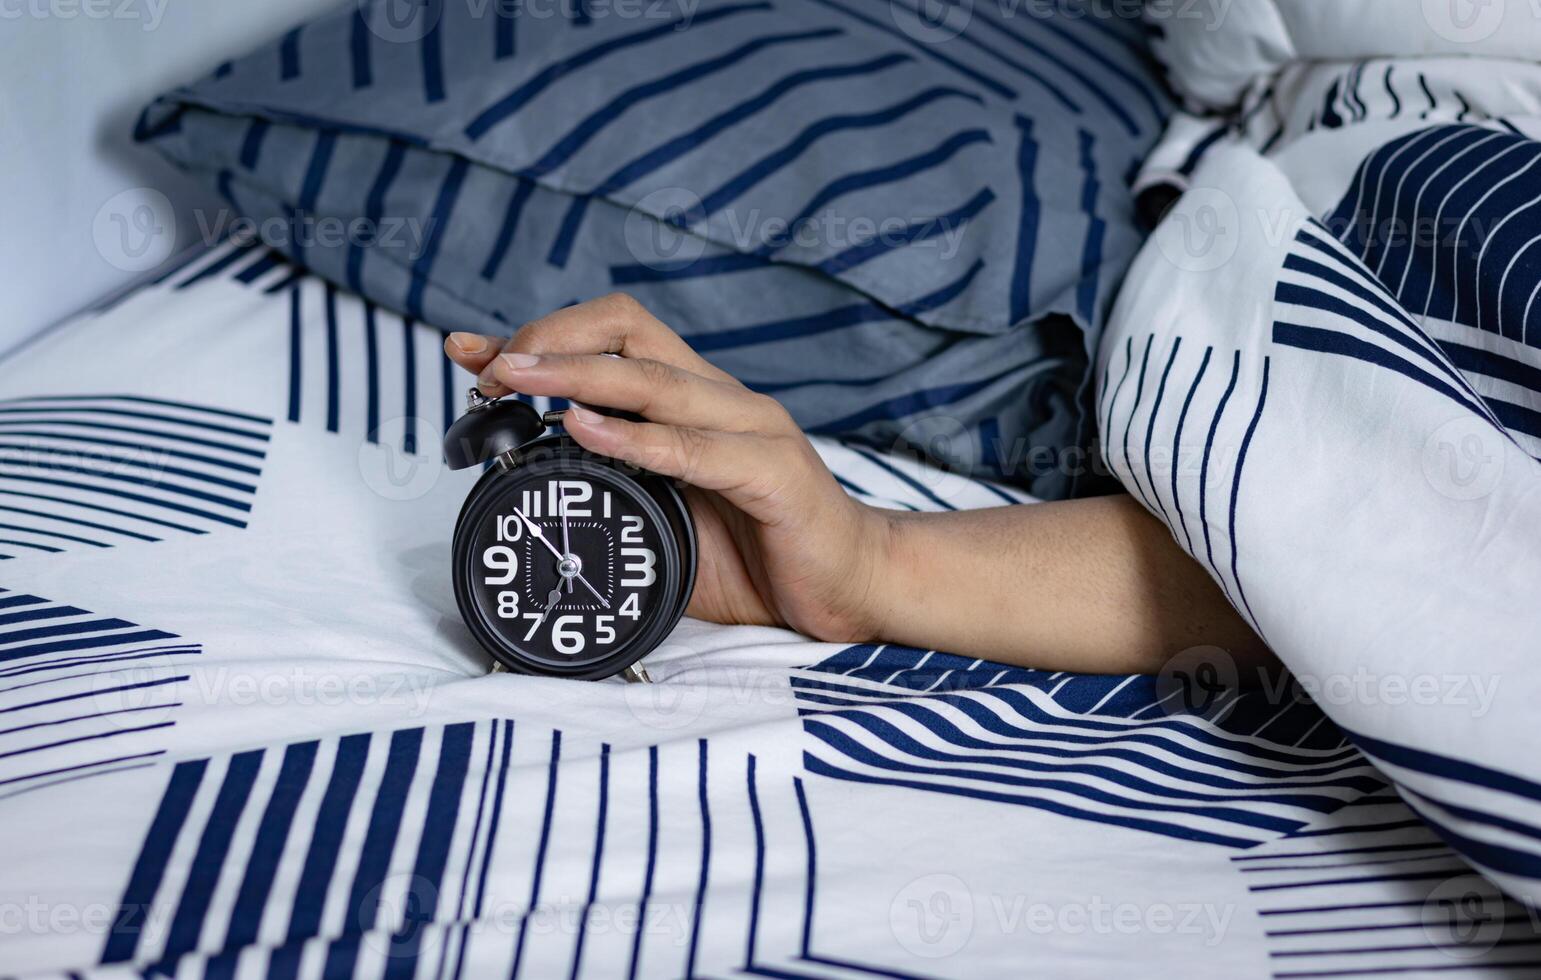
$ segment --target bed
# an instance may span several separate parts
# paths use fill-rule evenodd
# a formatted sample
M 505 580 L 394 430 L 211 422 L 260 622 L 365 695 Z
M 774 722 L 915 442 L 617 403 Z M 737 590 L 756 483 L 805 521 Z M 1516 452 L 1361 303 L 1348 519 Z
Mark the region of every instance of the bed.
M 161 97 L 140 116 L 135 135 L 230 205 L 201 217 L 209 238 L 142 281 L 0 358 L 0 971 L 5 976 L 1048 977 L 1529 977 L 1541 974 L 1541 771 L 1532 757 L 1541 471 L 1541 236 L 1535 19 L 1515 4 L 1388 31 L 1381 1 L 1238 0 L 1214 23 L 1182 5 L 1147 4 L 1145 18 L 1044 16 L 823 0 L 708 3 L 631 15 L 584 3 L 546 20 L 457 2 L 392 12 L 384 1 L 341 7 Z M 441 355 L 447 330 L 506 332 L 527 318 L 616 287 L 635 292 L 717 364 L 788 404 L 847 493 L 880 507 L 925 511 L 1022 505 L 1120 486 L 1159 518 L 1280 656 L 1288 673 L 1244 678 L 1225 650 L 1195 646 L 1149 677 L 1049 673 L 890 644 L 819 644 L 787 631 L 686 621 L 644 661 L 654 683 L 577 682 L 496 672 L 459 617 L 450 578 L 451 530 L 476 473 L 447 470 L 438 450 L 472 380 Z M 1434 194 L 1458 229 L 1444 244 L 1390 243 L 1361 214 L 1417 217 Z M 895 239 L 830 232 L 870 215 L 902 216 Z M 745 214 L 821 234 L 745 241 Z
M 1464 968 L 1520 977 L 1534 968 L 1532 918 L 1458 859 L 1310 700 L 1184 687 L 1177 677 L 1080 676 L 1008 668 L 935 651 L 812 643 L 783 631 L 686 622 L 647 662 L 656 685 L 569 682 L 494 673 L 457 616 L 448 577 L 448 532 L 469 480 L 439 464 L 435 444 L 467 383 L 438 354 L 442 332 L 364 303 L 256 246 L 220 246 L 7 359 L 0 414 L 3 562 L 0 797 L 7 840 L 2 904 L 14 914 L 4 965 L 15 976 L 173 971 L 180 975 L 872 976 L 1105 975 L 1137 958 L 1151 975 L 1311 976 Z M 927 510 L 1030 502 L 1021 491 L 944 472 L 855 443 L 821 440 L 820 451 L 850 491 L 882 506 Z

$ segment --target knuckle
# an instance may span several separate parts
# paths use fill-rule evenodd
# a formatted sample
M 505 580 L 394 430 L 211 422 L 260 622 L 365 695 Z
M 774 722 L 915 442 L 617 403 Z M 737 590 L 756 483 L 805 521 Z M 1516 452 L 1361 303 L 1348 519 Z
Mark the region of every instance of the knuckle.
M 678 373 L 673 367 L 657 360 L 646 358 L 641 358 L 633 361 L 644 385 L 654 390 L 678 385 L 681 381 Z
M 772 442 L 776 452 L 781 454 L 780 458 L 802 462 L 806 461 L 808 457 L 817 455 L 808 441 L 800 432 L 783 432 L 772 437 Z
M 646 310 L 642 303 L 630 294 L 622 291 L 615 291 L 600 298 L 599 302 L 618 315 L 630 318 L 646 314 Z
M 772 396 L 761 393 L 753 393 L 752 402 L 756 416 L 766 428 L 775 431 L 781 431 L 797 428 L 784 406 Z
M 680 456 L 680 462 L 687 471 L 702 459 L 708 447 L 708 438 L 702 431 L 692 428 L 680 428 L 674 430 L 676 435 L 676 443 Z
M 504 346 L 503 350 L 531 353 L 539 353 L 546 348 L 552 325 L 544 316 L 528 322 L 518 329 Z

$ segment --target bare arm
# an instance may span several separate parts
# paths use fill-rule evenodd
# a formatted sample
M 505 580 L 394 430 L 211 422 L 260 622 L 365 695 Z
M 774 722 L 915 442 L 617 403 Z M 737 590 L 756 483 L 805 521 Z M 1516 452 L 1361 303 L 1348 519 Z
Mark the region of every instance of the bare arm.
M 947 513 L 894 513 L 888 517 L 889 556 L 872 594 L 872 622 L 883 640 L 1045 669 L 1105 673 L 1154 673 L 1175 653 L 1200 644 L 1223 647 L 1244 664 L 1266 661 L 1267 649 L 1225 599 L 1217 585 L 1174 541 L 1167 529 L 1128 495 L 1117 496 Z
M 586 448 L 684 481 L 699 535 L 698 576 L 689 614 L 716 622 L 789 626 L 820 640 L 893 642 L 1039 668 L 1087 672 L 1154 672 L 1172 655 L 1197 644 L 1222 646 L 1243 662 L 1262 662 L 1269 655 L 1199 565 L 1182 552 L 1165 528 L 1126 496 L 938 514 L 899 513 L 863 505 L 847 495 L 782 406 L 707 363 L 678 336 L 629 298 L 617 295 L 566 308 L 525 326 L 511 339 L 453 333 L 445 348 L 492 396 L 517 391 L 638 413 L 642 422 L 606 417 L 576 406 L 563 419 L 569 435 Z

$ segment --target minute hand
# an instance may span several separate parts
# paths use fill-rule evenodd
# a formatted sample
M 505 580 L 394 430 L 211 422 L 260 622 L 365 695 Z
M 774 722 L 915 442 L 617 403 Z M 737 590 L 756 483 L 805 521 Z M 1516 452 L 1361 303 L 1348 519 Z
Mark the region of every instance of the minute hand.
M 569 533 L 567 498 L 564 493 L 561 499 L 561 513 L 563 542 L 562 551 L 567 554 L 571 553 Z M 569 595 L 573 590 L 572 579 L 566 579 L 566 585 Z
M 546 539 L 541 529 L 535 524 L 517 507 L 512 507 L 515 513 L 525 525 L 530 534 L 541 542 L 560 561 L 565 557 L 557 548 Z M 578 572 L 575 577 L 594 595 L 604 609 L 610 608 L 608 601 L 593 587 L 582 573 Z

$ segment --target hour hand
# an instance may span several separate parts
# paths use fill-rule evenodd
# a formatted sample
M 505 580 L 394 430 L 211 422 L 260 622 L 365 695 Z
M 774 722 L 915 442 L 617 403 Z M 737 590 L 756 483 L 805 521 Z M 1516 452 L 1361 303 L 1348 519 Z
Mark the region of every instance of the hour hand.
M 560 601 L 562 594 L 560 586 L 551 589 L 547 597 L 547 604 L 541 615 L 540 620 L 536 623 L 536 628 L 543 624 L 548 615 Z

